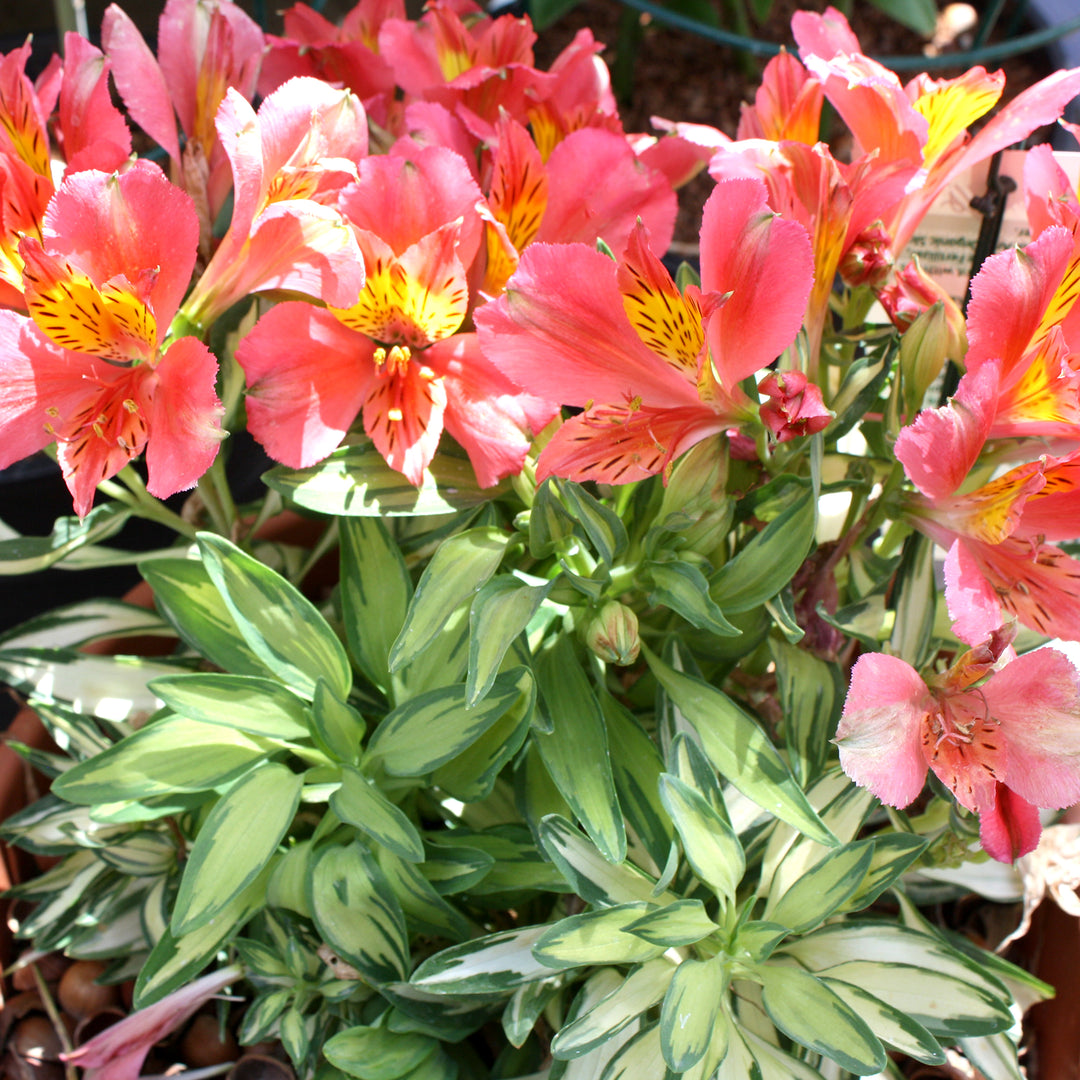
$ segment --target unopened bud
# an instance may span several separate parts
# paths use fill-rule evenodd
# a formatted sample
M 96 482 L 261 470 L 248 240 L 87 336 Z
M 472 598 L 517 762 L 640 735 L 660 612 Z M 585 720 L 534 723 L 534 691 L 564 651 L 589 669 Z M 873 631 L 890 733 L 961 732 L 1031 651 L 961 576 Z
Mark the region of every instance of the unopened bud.
M 922 406 L 927 392 L 950 356 L 950 335 L 944 306 L 939 302 L 917 316 L 900 339 L 899 363 L 902 379 L 904 404 L 908 417 L 914 416 Z
M 677 461 L 668 480 L 656 521 L 678 538 L 663 546 L 682 552 L 695 551 L 708 555 L 727 537 L 733 514 L 733 501 L 726 490 L 728 477 L 728 453 L 724 438 L 720 435 L 701 441 Z
M 841 261 L 839 271 L 844 282 L 851 287 L 866 285 L 876 289 L 887 279 L 893 264 L 892 238 L 879 221 L 859 234 Z
M 792 370 L 772 373 L 759 382 L 758 390 L 770 399 L 760 406 L 761 419 L 778 443 L 783 442 L 823 430 L 831 422 L 833 415 L 825 406 L 818 385 L 809 381 L 803 372 Z
M 942 305 L 947 336 L 945 344 L 945 358 L 961 362 L 967 350 L 966 327 L 964 317 L 957 303 L 950 297 L 941 284 L 923 270 L 917 259 L 913 259 L 903 270 L 897 272 L 893 283 L 878 292 L 878 298 L 892 322 L 904 335 L 922 313 L 937 304 Z
M 585 635 L 586 644 L 603 661 L 621 666 L 632 664 L 638 657 L 640 646 L 637 615 L 629 608 L 618 601 L 607 601 L 589 623 Z

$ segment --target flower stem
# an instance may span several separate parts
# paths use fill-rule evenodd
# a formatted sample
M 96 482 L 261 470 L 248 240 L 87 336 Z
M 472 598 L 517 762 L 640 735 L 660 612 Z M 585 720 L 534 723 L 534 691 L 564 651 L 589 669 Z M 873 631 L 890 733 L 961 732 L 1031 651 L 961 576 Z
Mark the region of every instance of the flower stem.
M 193 539 L 196 531 L 193 525 L 148 492 L 142 479 L 133 467 L 128 464 L 115 475 L 124 486 L 108 480 L 99 483 L 97 488 L 110 497 L 128 507 L 136 516 L 159 523 L 189 539 Z

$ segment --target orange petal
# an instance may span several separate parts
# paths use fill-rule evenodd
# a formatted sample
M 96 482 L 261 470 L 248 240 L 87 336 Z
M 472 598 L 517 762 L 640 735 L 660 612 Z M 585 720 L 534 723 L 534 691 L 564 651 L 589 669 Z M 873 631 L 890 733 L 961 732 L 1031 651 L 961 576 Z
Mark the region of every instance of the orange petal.
M 926 80 L 923 84 L 923 91 L 914 102 L 914 109 L 927 119 L 929 128 L 923 151 L 924 166 L 930 168 L 939 157 L 970 124 L 990 110 L 1001 96 L 1005 79 L 1001 71 L 989 75 L 982 67 L 974 67 L 957 79 L 936 81 Z

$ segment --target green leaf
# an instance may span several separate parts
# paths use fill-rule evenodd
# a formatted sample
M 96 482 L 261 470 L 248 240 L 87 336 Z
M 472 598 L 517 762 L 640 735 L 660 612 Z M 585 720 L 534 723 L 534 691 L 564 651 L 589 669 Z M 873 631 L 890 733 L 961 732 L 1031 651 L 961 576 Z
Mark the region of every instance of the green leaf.
M 412 975 L 411 985 L 431 993 L 455 995 L 481 993 L 491 994 L 509 991 L 525 983 L 550 976 L 553 971 L 533 956 L 532 948 L 549 927 L 543 925 L 496 933 L 441 951 L 423 961 Z
M 78 549 L 101 541 L 117 533 L 131 516 L 131 511 L 116 503 L 108 503 L 94 508 L 81 520 L 74 516 L 60 517 L 55 521 L 52 534 L 46 537 L 4 536 L 0 541 L 0 576 L 15 575 L 38 572 L 64 559 Z
M 848 367 L 836 396 L 828 406 L 836 413 L 836 419 L 829 425 L 828 434 L 830 440 L 840 437 L 864 419 L 866 413 L 879 398 L 881 390 L 898 350 L 898 341 L 891 341 L 885 349 L 872 351 L 857 359 Z
M 546 855 L 554 863 L 575 892 L 590 904 L 607 906 L 638 901 L 662 904 L 673 903 L 678 897 L 666 891 L 654 897 L 656 882 L 630 863 L 611 864 L 581 832 L 562 816 L 553 814 L 545 817 L 540 824 L 540 843 Z
M 457 534 L 441 543 L 426 567 L 409 606 L 404 624 L 390 651 L 389 670 L 394 672 L 409 663 L 431 643 L 458 607 L 470 600 L 496 571 L 505 551 L 510 534 L 493 527 L 479 527 Z
M 293 844 L 277 859 L 267 885 L 266 901 L 268 906 L 284 908 L 297 913 L 307 918 L 311 918 L 309 887 L 311 872 L 312 844 L 311 840 L 302 840 Z
M 125 875 L 130 877 L 153 876 L 170 872 L 175 867 L 177 860 L 176 842 L 167 834 L 147 830 L 133 833 L 124 838 L 122 843 L 108 845 L 100 849 L 99 854 L 102 859 Z
M 789 582 L 804 560 L 813 542 L 816 524 L 816 500 L 808 486 L 805 490 L 727 563 L 714 574 L 710 582 L 710 595 L 725 613 L 737 613 L 756 607 L 775 595 Z
M 310 735 L 310 713 L 305 702 L 278 682 L 256 676 L 215 673 L 193 673 L 155 678 L 148 687 L 177 714 L 206 723 L 224 726 L 273 739 L 288 740 L 303 739 Z
M 549 734 L 534 733 L 534 742 L 553 781 L 598 848 L 611 863 L 620 863 L 626 856 L 625 831 L 616 793 L 603 714 L 591 685 L 568 639 L 561 635 L 537 657 L 535 668 L 538 686 L 552 729 Z M 587 769 L 580 768 L 583 761 L 590 763 Z
M 189 647 L 218 667 L 228 672 L 269 677 L 274 673 L 252 650 L 242 636 L 223 598 L 201 562 L 191 559 L 163 558 L 145 562 L 140 567 L 141 574 L 152 587 L 157 607 Z
M 838 980 L 822 977 L 821 981 L 865 1020 L 867 1024 L 878 1038 L 897 1050 L 925 1064 L 938 1065 L 945 1063 L 946 1056 L 936 1039 L 920 1024 L 909 1016 L 879 1000 L 859 987 Z
M 663 763 L 656 745 L 630 712 L 610 694 L 602 690 L 598 694 L 598 700 L 605 722 L 617 798 L 624 815 L 640 841 L 658 867 L 663 865 L 669 853 L 674 832 L 671 821 L 660 799 L 658 785 Z
M 624 1045 L 616 1056 L 611 1059 L 601 1076 L 601 1080 L 643 1080 L 649 1078 L 666 1076 L 664 1058 L 662 1053 L 659 1023 L 642 1030 Z
M 166 926 L 140 971 L 135 986 L 133 1005 L 135 1009 L 142 1009 L 194 979 L 215 956 L 226 941 L 237 933 L 265 903 L 267 882 L 270 872 L 266 870 L 228 904 L 215 919 L 198 929 L 177 939 Z
M 384 846 L 376 850 L 376 857 L 401 907 L 411 931 L 462 941 L 469 936 L 469 923 L 451 904 L 444 900 L 424 876 L 419 867 L 400 858 Z
M 365 442 L 338 448 L 322 461 L 306 469 L 292 470 L 280 465 L 263 475 L 264 483 L 299 506 L 334 517 L 367 516 L 421 516 L 440 515 L 477 506 L 502 494 L 502 487 L 480 488 L 465 452 L 444 444 L 425 471 L 419 488 L 410 484 L 401 473 L 391 468 L 371 442 Z
M 958 1040 L 959 1048 L 968 1060 L 986 1080 L 1026 1080 L 1026 1073 L 1021 1070 L 1017 1058 L 1017 1046 L 1008 1032 L 1002 1032 L 997 1034 Z
M 190 851 L 174 906 L 170 928 L 177 938 L 210 924 L 252 882 L 269 862 L 293 820 L 300 800 L 301 779 L 281 764 L 268 763 L 251 771 L 224 794 L 211 810 Z
M 317 741 L 332 759 L 342 762 L 355 762 L 359 759 L 362 743 L 366 733 L 366 724 L 358 712 L 335 695 L 324 680 L 319 680 L 316 686 L 311 709 L 313 731 Z
M 819 818 L 767 736 L 755 722 L 721 691 L 702 681 L 674 670 L 643 647 L 651 670 L 675 706 L 696 730 L 705 753 L 721 774 L 750 800 L 812 838 L 828 846 L 835 846 L 835 839 Z
M 545 1008 L 559 990 L 560 978 L 549 979 L 524 984 L 515 990 L 508 1001 L 501 1018 L 503 1029 L 511 1045 L 518 1048 L 523 1046 Z
M 53 792 L 71 802 L 91 804 L 210 790 L 234 780 L 275 748 L 264 740 L 229 728 L 177 716 L 156 721 L 93 758 L 74 766 L 53 783 Z
M 861 1017 L 821 981 L 800 968 L 764 964 L 756 970 L 762 984 L 762 1000 L 768 1016 L 779 1029 L 796 1042 L 835 1061 L 843 1068 L 858 1075 L 868 1075 L 883 1070 L 887 1059 L 881 1044 Z
M 323 1052 L 330 1063 L 349 1075 L 364 1080 L 397 1080 L 418 1067 L 434 1054 L 439 1045 L 437 1040 L 422 1035 L 408 1033 L 398 1034 L 385 1028 L 363 1027 L 357 1026 L 341 1031 L 324 1044 Z
M 552 480 L 572 517 L 579 523 L 602 562 L 610 568 L 629 545 L 627 532 L 618 514 L 598 501 L 579 484 L 563 480 Z
M 64 606 L 29 620 L 0 635 L 0 645 L 3 649 L 26 648 L 77 648 L 88 643 L 107 638 L 122 638 L 132 636 L 172 636 L 172 629 L 159 615 L 142 607 L 103 597 Z
M 409 701 L 390 712 L 375 731 L 369 742 L 365 760 L 379 765 L 392 776 L 425 776 L 461 753 L 502 717 L 509 712 L 528 707 L 534 691 L 531 674 L 524 668 L 515 668 L 498 676 L 484 700 L 471 710 L 467 704 L 465 686 L 457 685 L 431 691 Z
M 684 899 L 649 912 L 622 928 L 627 932 L 634 934 L 651 943 L 661 945 L 667 948 L 694 944 L 709 936 L 721 928 L 707 915 L 702 901 L 695 899 Z
M 420 868 L 424 876 L 440 894 L 451 895 L 472 889 L 484 878 L 494 865 L 495 859 L 486 852 L 466 845 L 445 846 L 441 844 L 429 844 L 426 858 Z
M 664 996 L 677 968 L 669 958 L 660 957 L 648 961 L 633 971 L 610 992 L 583 1012 L 575 1006 L 575 1017 L 561 1029 L 552 1042 L 551 1049 L 554 1058 L 562 1060 L 578 1058 L 606 1042 L 621 1031 L 634 1020 L 659 1002 Z
M 893 588 L 896 615 L 890 640 L 890 652 L 920 670 L 931 658 L 931 647 L 937 604 L 937 591 L 935 586 L 933 560 L 934 542 L 920 533 L 912 532 L 905 541 L 902 557 Z
M 534 27 L 539 31 L 545 30 L 580 4 L 581 0 L 533 0 L 530 4 L 530 14 Z
M 873 842 L 850 844 L 830 852 L 811 869 L 780 895 L 778 901 L 767 905 L 765 918 L 788 927 L 794 933 L 804 933 L 821 923 L 855 893 L 864 879 L 873 855 Z
M 554 480 L 548 478 L 537 488 L 533 503 L 529 510 L 528 526 L 529 551 L 534 559 L 543 559 L 562 549 L 567 539 L 573 535 L 575 530 L 574 520 L 557 496 Z
M 697 628 L 722 637 L 741 635 L 741 631 L 726 619 L 723 612 L 710 597 L 708 581 L 698 568 L 689 563 L 675 560 L 666 562 L 645 562 L 642 567 L 650 582 L 649 599 L 650 604 L 667 606 Z
M 663 1056 L 670 1069 L 679 1073 L 687 1071 L 703 1058 L 709 1047 L 728 979 L 722 960 L 718 958 L 706 961 L 684 960 L 676 970 L 664 999 L 660 1021 L 660 1037 Z
M 552 581 L 541 585 L 529 585 L 513 576 L 500 576 L 487 581 L 474 596 L 470 611 L 469 657 L 467 685 L 467 702 L 472 707 L 488 692 L 499 670 L 507 650 L 516 637 L 525 630 L 540 604 L 551 589 Z
M 0 651 L 0 681 L 30 697 L 33 703 L 60 704 L 77 713 L 89 714 L 114 723 L 135 719 L 141 721 L 159 709 L 159 699 L 147 689 L 147 682 L 160 675 L 175 674 L 180 668 L 175 664 L 130 656 L 112 656 L 90 655 L 65 649 L 12 649 Z
M 865 877 L 856 891 L 842 906 L 843 911 L 857 911 L 867 907 L 895 882 L 928 847 L 930 842 L 929 838 L 906 833 L 888 833 L 872 839 L 873 854 L 870 866 Z
M 413 590 L 410 576 L 400 551 L 383 522 L 376 517 L 345 517 L 338 520 L 341 554 L 340 597 L 347 644 L 361 671 L 385 693 L 390 689 L 388 659 L 392 645 L 403 625 Z
M 407 861 L 420 863 L 424 858 L 424 847 L 419 833 L 407 816 L 359 771 L 346 765 L 342 770 L 342 782 L 340 788 L 331 795 L 329 802 L 330 809 L 344 822 L 359 829 Z
M 329 846 L 317 853 L 311 868 L 309 903 L 316 928 L 326 943 L 374 984 L 405 979 L 409 966 L 408 938 L 403 914 L 378 864 L 360 843 L 347 846 Z
M 926 40 L 934 36 L 938 12 L 934 0 L 870 0 L 874 5 L 891 18 L 919 34 Z
M 199 548 L 208 573 L 221 594 L 240 632 L 253 652 L 281 679 L 309 700 L 313 696 L 316 683 L 322 677 L 339 698 L 345 699 L 352 685 L 352 673 L 344 647 L 316 608 L 293 586 L 279 575 L 222 537 L 202 532 L 198 538 Z
M 638 902 L 610 907 L 565 918 L 548 927 L 533 947 L 534 957 L 552 968 L 559 969 L 568 967 L 607 963 L 618 964 L 644 962 L 662 954 L 665 947 L 653 944 L 623 929 L 627 924 L 635 921 L 647 911 L 647 904 Z
M 745 859 L 741 844 L 729 823 L 717 813 L 703 796 L 674 776 L 666 773 L 660 777 L 660 795 L 681 837 L 685 856 L 699 878 L 714 889 L 719 897 L 728 902 L 733 900 L 745 869 Z
M 770 642 L 770 650 L 776 667 L 777 681 L 784 724 L 784 735 L 790 758 L 796 765 L 796 773 L 805 785 L 821 774 L 828 759 L 829 738 L 835 733 L 837 696 L 831 667 L 811 653 L 774 638 Z

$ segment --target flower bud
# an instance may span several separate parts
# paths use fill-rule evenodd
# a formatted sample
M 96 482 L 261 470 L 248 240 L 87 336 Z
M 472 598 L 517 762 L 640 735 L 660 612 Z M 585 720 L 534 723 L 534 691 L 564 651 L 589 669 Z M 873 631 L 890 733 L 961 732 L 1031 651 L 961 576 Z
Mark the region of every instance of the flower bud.
M 805 373 L 795 370 L 771 373 L 758 384 L 758 390 L 771 399 L 760 406 L 761 419 L 778 443 L 784 442 L 822 430 L 831 422 L 833 415 L 825 406 L 818 385 L 809 382 Z
M 640 648 L 637 616 L 630 608 L 617 601 L 607 601 L 589 623 L 585 633 L 586 644 L 604 662 L 624 666 L 631 664 L 637 659 Z
M 733 514 L 733 501 L 727 492 L 728 470 L 728 453 L 723 437 L 716 436 L 700 442 L 677 461 L 668 480 L 656 521 L 670 532 L 677 533 L 678 542 L 664 543 L 666 547 L 676 549 L 681 553 L 693 551 L 708 555 L 727 537 Z M 751 457 L 756 460 L 756 450 Z
M 947 337 L 944 347 L 946 360 L 962 361 L 967 350 L 966 327 L 964 317 L 959 307 L 938 282 L 923 270 L 917 259 L 913 259 L 904 269 L 897 272 L 893 283 L 878 292 L 878 299 L 893 323 L 903 335 L 925 311 L 938 303 L 942 304 Z
M 875 223 L 858 235 L 839 265 L 839 271 L 844 282 L 852 287 L 867 285 L 875 290 L 885 282 L 893 265 L 892 238 L 879 221 Z
M 908 418 L 914 416 L 922 407 L 927 392 L 950 356 L 950 333 L 943 304 L 939 302 L 918 315 L 903 334 L 900 345 L 899 362 L 902 380 L 904 405 Z

